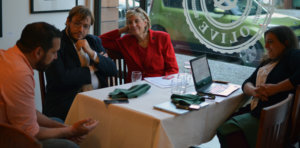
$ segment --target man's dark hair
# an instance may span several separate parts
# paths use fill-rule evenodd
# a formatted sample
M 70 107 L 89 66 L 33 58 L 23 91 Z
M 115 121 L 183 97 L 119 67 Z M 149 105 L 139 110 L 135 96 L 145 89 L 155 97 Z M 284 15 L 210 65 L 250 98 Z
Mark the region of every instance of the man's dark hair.
M 52 48 L 53 44 L 53 39 L 56 38 L 61 38 L 62 35 L 60 31 L 55 27 L 54 26 L 44 22 L 36 22 L 34 23 L 33 23 L 26 25 L 22 32 L 21 37 L 16 43 L 17 45 L 23 53 L 28 53 L 32 51 L 39 46 L 43 48 L 43 50 L 47 53 L 50 48 Z
M 69 12 L 68 18 L 67 16 L 69 22 L 71 22 L 73 17 L 77 15 L 79 15 L 80 20 L 82 20 L 88 17 L 89 15 L 91 19 L 91 25 L 95 24 L 94 23 L 94 19 L 93 15 L 90 10 L 87 7 L 80 5 L 79 6 L 73 7 Z

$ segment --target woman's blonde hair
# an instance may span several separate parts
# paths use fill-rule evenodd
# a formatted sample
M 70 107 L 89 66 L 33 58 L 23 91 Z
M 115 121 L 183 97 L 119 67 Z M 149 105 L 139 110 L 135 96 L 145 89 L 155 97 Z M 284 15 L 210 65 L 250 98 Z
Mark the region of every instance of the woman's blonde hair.
M 150 19 L 147 14 L 142 8 L 138 7 L 138 8 L 131 9 L 127 11 L 126 16 L 126 24 L 128 23 L 128 19 L 132 16 L 138 16 L 143 20 L 145 21 L 146 19 L 147 24 L 145 28 L 145 31 L 148 31 L 149 28 L 151 28 L 151 23 Z

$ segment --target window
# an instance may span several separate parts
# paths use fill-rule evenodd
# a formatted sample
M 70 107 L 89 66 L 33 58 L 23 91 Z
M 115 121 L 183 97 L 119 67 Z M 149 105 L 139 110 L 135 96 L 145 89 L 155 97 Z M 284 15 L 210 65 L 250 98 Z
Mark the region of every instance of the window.
M 295 30 L 300 39 L 300 18 L 292 17 L 288 15 L 280 14 L 276 11 L 271 16 L 272 9 L 268 5 L 268 0 L 252 0 L 254 1 L 245 0 L 232 1 L 217 3 L 222 1 L 208 0 L 152 0 L 149 9 L 149 14 L 153 30 L 158 30 L 167 32 L 170 34 L 174 48 L 176 53 L 180 53 L 192 55 L 207 54 L 216 59 L 227 59 L 243 65 L 256 66 L 259 64 L 260 60 L 265 53 L 264 45 L 263 32 L 264 26 L 273 27 L 271 26 L 284 25 L 289 26 Z M 270 20 L 270 24 L 266 23 Z
M 118 6 L 119 12 L 119 28 L 124 27 L 126 23 L 126 12 L 127 10 L 132 8 L 139 7 L 140 5 L 140 1 L 136 0 L 119 0 L 119 8 Z

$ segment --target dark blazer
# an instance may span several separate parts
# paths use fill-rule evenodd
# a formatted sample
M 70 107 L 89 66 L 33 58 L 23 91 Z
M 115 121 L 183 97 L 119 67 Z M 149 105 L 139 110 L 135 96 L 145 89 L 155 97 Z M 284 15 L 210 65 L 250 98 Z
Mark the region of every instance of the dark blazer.
M 64 120 L 73 101 L 76 95 L 84 84 L 91 84 L 91 76 L 90 71 L 88 67 L 81 67 L 80 61 L 78 55 L 72 42 L 67 35 L 65 30 L 62 30 L 63 35 L 61 39 L 61 47 L 58 53 L 58 57 L 50 66 L 46 71 L 46 75 L 47 83 L 46 90 L 45 103 L 43 107 L 43 113 L 50 117 L 58 117 Z M 109 58 L 103 56 L 98 53 L 101 52 L 106 52 L 102 45 L 101 39 L 96 36 L 92 35 L 87 35 L 85 39 L 87 40 L 91 48 L 96 51 L 99 58 L 99 64 L 95 64 L 91 59 L 90 63 L 94 65 L 98 70 L 96 73 L 102 88 L 107 86 L 106 76 L 112 76 L 116 74 L 116 67 L 113 61 Z
M 283 55 L 277 64 L 271 71 L 267 77 L 266 82 L 266 84 L 275 84 L 280 82 L 288 78 L 295 88 L 300 84 L 300 50 L 287 50 Z M 278 93 L 274 95 L 268 97 L 268 101 L 264 101 L 264 102 L 259 100 L 257 107 L 251 112 L 253 116 L 259 117 L 262 108 L 275 104 L 281 101 L 287 97 L 289 93 L 293 93 L 296 91 L 294 90 L 290 90 L 292 91 L 287 91 Z M 259 65 L 259 66 L 253 73 L 243 84 L 242 89 L 247 82 L 251 82 L 255 87 L 256 83 L 256 80 L 258 69 L 263 66 L 267 64 L 268 63 L 263 63 Z

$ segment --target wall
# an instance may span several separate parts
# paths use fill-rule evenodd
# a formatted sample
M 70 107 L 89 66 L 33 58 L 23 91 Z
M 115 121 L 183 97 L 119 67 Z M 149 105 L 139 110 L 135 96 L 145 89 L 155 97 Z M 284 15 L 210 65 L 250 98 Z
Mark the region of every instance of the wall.
M 6 49 L 15 45 L 16 41 L 19 39 L 21 32 L 26 24 L 33 22 L 42 21 L 52 24 L 61 30 L 64 29 L 65 25 L 65 21 L 68 14 L 67 12 L 48 13 L 36 14 L 30 14 L 30 0 L 2 0 L 2 11 L 3 33 L 3 37 L 0 37 L 0 49 Z M 41 104 L 39 84 L 38 74 L 36 70 L 35 72 L 35 79 L 36 83 L 35 87 L 36 101 L 36 106 L 38 110 L 41 110 Z M 85 4 L 85 0 L 79 0 L 79 4 Z
M 118 8 L 117 8 L 119 4 L 119 0 L 101 0 L 101 34 L 103 34 L 107 32 L 118 28 Z

